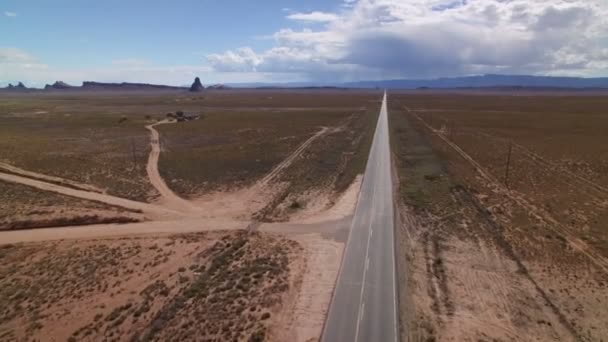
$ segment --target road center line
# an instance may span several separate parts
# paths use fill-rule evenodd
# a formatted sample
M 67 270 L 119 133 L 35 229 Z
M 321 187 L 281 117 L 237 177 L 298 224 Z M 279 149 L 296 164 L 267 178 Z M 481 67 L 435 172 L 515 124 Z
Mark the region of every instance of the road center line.
M 371 242 L 372 232 L 372 226 L 374 222 L 374 212 L 373 209 L 370 213 L 370 221 L 368 229 L 370 232 L 367 243 L 365 255 L 366 261 L 366 265 L 363 272 L 362 279 L 362 283 L 360 295 L 360 300 L 359 302 L 363 305 L 360 309 L 359 316 L 359 320 L 357 321 L 356 332 L 354 342 L 358 341 L 358 337 L 359 335 L 361 318 L 363 317 L 364 298 L 365 286 L 366 282 L 365 281 L 368 268 L 369 264 L 369 250 Z M 372 194 L 372 198 L 370 203 L 374 204 L 377 196 L 377 191 L 378 187 L 374 187 L 373 193 Z M 379 162 L 379 158 L 376 158 L 376 164 L 380 163 Z

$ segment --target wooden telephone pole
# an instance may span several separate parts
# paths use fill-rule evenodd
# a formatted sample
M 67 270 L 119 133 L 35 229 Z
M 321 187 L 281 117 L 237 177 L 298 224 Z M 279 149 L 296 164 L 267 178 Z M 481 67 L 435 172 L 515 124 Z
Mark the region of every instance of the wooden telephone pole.
M 131 147 L 132 153 L 133 165 L 133 169 L 136 170 L 137 163 L 136 156 L 135 145 L 134 140 L 135 139 L 131 138 Z
M 511 158 L 512 150 L 512 141 L 509 141 L 509 145 L 507 157 L 506 166 L 505 171 L 504 182 L 508 190 L 510 188 L 509 185 L 509 175 Z

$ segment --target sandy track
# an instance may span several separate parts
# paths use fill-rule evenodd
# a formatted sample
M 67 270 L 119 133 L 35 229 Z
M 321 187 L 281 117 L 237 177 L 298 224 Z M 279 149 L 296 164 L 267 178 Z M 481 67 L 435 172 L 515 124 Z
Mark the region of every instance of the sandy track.
M 86 191 L 98 192 L 99 193 L 104 193 L 104 190 L 89 184 L 85 184 L 81 183 L 71 180 L 63 178 L 52 176 L 47 175 L 25 170 L 6 163 L 0 162 L 0 168 L 10 173 L 20 175 L 26 177 L 40 180 L 67 186 L 75 188 Z
M 161 151 L 159 132 L 153 127 L 159 125 L 172 123 L 166 120 L 165 120 L 144 127 L 149 130 L 151 134 L 151 142 L 150 140 L 151 149 L 146 168 L 150 183 L 157 189 L 161 196 L 163 204 L 168 207 L 180 210 L 186 209 L 187 210 L 194 210 L 197 208 L 190 202 L 180 197 L 169 188 L 159 172 L 158 164 Z
M 50 228 L 46 229 L 34 229 L 7 231 L 1 232 L 0 237 L 0 245 L 11 243 L 34 242 L 58 240 L 71 239 L 84 239 L 114 237 L 141 235 L 152 235 L 157 236 L 195 232 L 225 230 L 234 230 L 245 229 L 248 223 L 236 220 L 216 219 L 176 219 L 178 220 L 144 222 L 125 224 L 103 224 L 84 226 Z
M 142 211 L 147 218 L 165 220 L 180 215 L 176 211 L 151 204 L 134 201 L 105 194 L 81 190 L 74 189 L 39 180 L 6 173 L 0 172 L 0 180 L 8 182 L 30 186 L 41 190 L 53 192 L 73 197 L 100 202 L 112 205 L 134 210 Z
M 291 165 L 295 159 L 299 157 L 302 153 L 310 144 L 323 135 L 330 131 L 327 127 L 322 127 L 319 131 L 312 136 L 303 143 L 291 154 L 284 160 L 279 164 L 269 173 L 258 182 L 256 186 L 264 186 L 274 179 L 279 174 L 285 169 Z

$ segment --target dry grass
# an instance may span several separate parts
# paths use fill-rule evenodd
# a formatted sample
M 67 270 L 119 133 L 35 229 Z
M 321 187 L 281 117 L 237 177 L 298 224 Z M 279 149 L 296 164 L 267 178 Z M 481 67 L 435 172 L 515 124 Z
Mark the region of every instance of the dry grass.
M 102 189 L 107 189 L 108 193 L 132 199 L 143 200 L 154 195 L 154 189 L 147 183 L 145 165 L 149 148 L 149 139 L 147 131 L 143 127 L 145 123 L 144 115 L 150 112 L 128 112 L 129 108 L 121 109 L 115 106 L 112 98 L 63 97 L 33 97 L 6 99 L 0 107 L 0 118 L 3 123 L 0 128 L 0 160 L 28 170 L 94 185 Z M 122 115 L 127 115 L 129 120 L 119 123 Z
M 136 338 L 143 340 L 166 341 L 167 339 L 184 340 L 239 340 L 262 341 L 267 336 L 268 320 L 277 313 L 275 308 L 282 302 L 282 296 L 289 290 L 289 257 L 302 250 L 295 242 L 272 238 L 262 239 L 260 233 L 248 233 L 242 232 L 233 237 L 225 237 L 199 256 L 206 261 L 195 264 L 189 268 L 195 273 L 195 279 L 190 285 L 185 287 L 155 315 L 150 327 Z
M 601 322 L 608 318 L 606 289 L 608 278 L 606 266 L 606 204 L 601 188 L 605 186 L 606 136 L 600 133 L 608 128 L 608 117 L 601 111 L 607 99 L 587 96 L 576 97 L 439 95 L 393 96 L 390 105 L 391 125 L 403 203 L 402 218 L 406 223 L 398 233 L 402 246 L 400 266 L 410 295 L 410 332 L 426 338 L 441 339 L 456 335 L 459 339 L 476 338 L 518 339 L 535 337 L 544 340 L 549 339 L 600 340 L 608 335 Z M 519 145 L 512 150 L 509 191 L 504 183 L 508 139 Z
M 582 96 L 560 97 L 511 97 L 479 96 L 465 97 L 446 96 L 437 98 L 418 97 L 414 99 L 408 97 L 401 99 L 434 129 L 445 127 L 447 137 L 465 151 L 492 176 L 505 184 L 507 154 L 511 142 L 512 146 L 508 183 L 510 189 L 522 194 L 545 212 L 592 245 L 608 257 L 608 233 L 604 228 L 608 223 L 608 141 L 605 133 L 608 129 L 608 117 L 604 110 L 608 105 L 606 97 Z
M 269 172 L 307 139 L 324 127 L 333 128 L 346 124 L 345 130 L 318 140 L 325 142 L 325 147 L 330 146 L 336 155 L 318 155 L 332 153 L 317 146 L 314 157 L 320 161 L 308 168 L 330 179 L 336 170 L 324 168 L 323 163 L 343 163 L 342 154 L 347 156 L 354 150 L 360 150 L 358 133 L 366 140 L 368 132 L 365 128 L 366 124 L 371 124 L 372 112 L 377 111 L 378 94 L 367 93 L 352 101 L 348 94 L 334 93 L 262 93 L 256 94 L 236 94 L 229 107 L 214 108 L 218 105 L 228 105 L 229 94 L 220 94 L 218 99 L 211 96 L 205 100 L 209 109 L 204 111 L 204 119 L 185 124 L 167 125 L 160 126 L 161 144 L 165 153 L 161 154 L 160 168 L 163 175 L 177 192 L 184 195 L 194 195 L 198 192 L 202 192 L 249 185 Z M 250 104 L 260 107 L 238 107 Z M 345 180 L 341 183 L 351 183 Z
M 205 114 L 205 119 L 183 124 L 165 125 L 159 127 L 163 151 L 160 162 L 160 168 L 163 175 L 177 192 L 184 195 L 194 195 L 201 192 L 249 185 L 269 172 L 303 142 L 319 130 L 321 126 L 334 126 L 350 114 L 342 111 L 312 111 L 300 110 L 291 112 L 271 111 L 238 111 L 232 112 L 212 111 Z
M 120 223 L 135 222 L 142 219 L 141 215 L 121 208 L 111 206 L 101 203 L 83 200 L 33 189 L 29 187 L 10 183 L 0 182 L 0 192 L 1 196 L 0 207 L 0 230 L 7 230 L 45 227 L 68 226 L 102 223 Z
M 249 184 L 268 171 L 321 126 L 334 126 L 356 112 L 364 111 L 377 106 L 378 94 L 372 92 L 324 91 L 287 91 L 273 90 L 243 91 L 236 90 L 196 94 L 174 91 L 146 93 L 113 93 L 65 92 L 50 94 L 25 94 L 3 95 L 0 107 L 0 160 L 28 170 L 94 185 L 118 196 L 147 202 L 159 196 L 147 180 L 145 166 L 149 149 L 149 133 L 143 126 L 151 121 L 164 118 L 166 113 L 181 110 L 187 113 L 201 114 L 205 118 L 199 121 L 159 127 L 164 150 L 161 156 L 160 169 L 176 192 L 187 195 L 220 187 Z
M 280 315 L 281 304 L 291 285 L 289 281 L 290 264 L 297 259 L 302 250 L 295 242 L 258 233 L 235 232 L 231 233 L 214 232 L 155 238 L 129 238 L 0 246 L 0 305 L 0 336 L 5 339 L 111 340 L 121 341 L 144 340 L 197 340 L 213 338 L 224 340 L 265 338 L 271 323 Z
M 367 110 L 354 112 L 333 129 L 312 143 L 302 155 L 278 177 L 277 181 L 287 184 L 274 200 L 258 213 L 258 217 L 264 220 L 278 221 L 287 219 L 291 213 L 317 205 L 325 200 L 329 201 L 325 205 L 331 205 L 337 195 L 342 193 L 354 180 L 357 175 L 363 174 L 369 153 L 379 109 L 378 103 L 369 106 Z

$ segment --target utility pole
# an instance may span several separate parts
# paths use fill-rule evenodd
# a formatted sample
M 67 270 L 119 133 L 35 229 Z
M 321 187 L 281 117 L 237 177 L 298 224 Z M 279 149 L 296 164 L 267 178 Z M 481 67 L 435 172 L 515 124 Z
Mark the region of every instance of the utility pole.
M 450 129 L 450 140 L 454 141 L 453 140 L 454 136 L 454 121 L 451 121 L 450 124 L 451 124 Z
M 512 149 L 512 141 L 509 141 L 509 146 L 508 150 L 506 166 L 505 173 L 504 182 L 508 190 L 509 188 L 509 173 Z
M 132 136 L 131 141 L 132 158 L 133 160 L 133 169 L 136 170 L 136 159 L 135 146 L 134 139 Z

